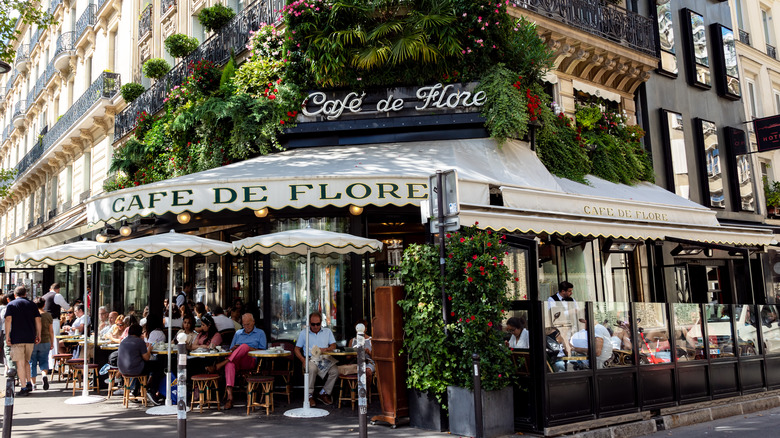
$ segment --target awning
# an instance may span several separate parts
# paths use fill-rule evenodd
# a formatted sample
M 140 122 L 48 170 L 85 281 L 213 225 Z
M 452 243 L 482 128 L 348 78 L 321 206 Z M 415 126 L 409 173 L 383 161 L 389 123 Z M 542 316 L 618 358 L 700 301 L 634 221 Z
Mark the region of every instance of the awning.
M 417 205 L 428 196 L 428 177 L 437 170 L 454 169 L 458 170 L 462 225 L 479 222 L 480 227 L 532 233 L 550 233 L 642 239 L 662 239 L 669 237 L 732 245 L 761 246 L 772 243 L 772 233 L 766 230 L 720 225 L 714 211 L 650 183 L 627 186 L 589 177 L 589 186 L 552 176 L 525 142 L 510 141 L 499 147 L 491 138 L 297 149 L 139 187 L 103 194 L 87 201 L 88 222 L 119 220 L 137 215 L 230 210 L 315 206 Z M 490 191 L 502 193 L 503 206 L 490 206 Z
M 76 238 L 95 228 L 87 225 L 87 215 L 84 203 L 80 205 L 58 216 L 52 224 L 42 231 L 33 236 L 23 237 L 7 245 L 3 257 L 10 269 L 15 266 L 14 259 L 17 254 L 28 252 L 60 244 L 68 240 Z
M 574 89 L 581 91 L 587 94 L 620 103 L 622 99 L 620 94 L 601 88 L 591 84 L 579 81 L 575 79 L 576 80 L 572 80 L 572 85 Z

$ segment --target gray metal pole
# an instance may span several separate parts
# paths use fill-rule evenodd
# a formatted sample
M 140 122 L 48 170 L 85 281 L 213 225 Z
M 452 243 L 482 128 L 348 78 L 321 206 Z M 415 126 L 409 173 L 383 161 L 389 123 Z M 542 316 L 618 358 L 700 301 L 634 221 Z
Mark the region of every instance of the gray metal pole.
M 473 365 L 474 392 L 475 414 L 475 418 L 476 438 L 481 438 L 484 436 L 483 431 L 482 405 L 481 390 L 481 381 L 479 367 L 479 355 L 476 353 L 472 355 Z
M 178 383 L 177 388 L 177 422 L 178 438 L 186 438 L 187 434 L 186 412 L 187 404 L 187 390 L 186 386 L 187 380 L 187 373 L 186 369 L 187 361 L 187 355 L 186 344 L 182 342 L 177 345 L 178 351 L 178 372 L 177 379 Z
M 16 369 L 9 368 L 6 374 L 6 385 L 5 404 L 2 435 L 3 438 L 11 438 L 14 403 L 14 384 L 17 373 Z M 10 366 L 10 364 L 6 365 Z
M 365 339 L 364 335 L 366 327 L 362 324 L 356 325 L 357 334 L 356 338 L 357 344 L 358 382 L 358 396 L 359 418 L 359 438 L 367 438 L 367 392 L 366 390 L 367 386 L 365 368 Z
M 445 224 L 444 207 L 443 180 L 443 176 L 442 171 L 436 170 L 437 182 L 437 194 L 438 212 L 437 212 L 439 228 L 440 250 L 440 264 L 442 312 L 445 336 L 449 336 L 447 326 L 448 318 L 447 299 L 445 286 L 446 270 Z

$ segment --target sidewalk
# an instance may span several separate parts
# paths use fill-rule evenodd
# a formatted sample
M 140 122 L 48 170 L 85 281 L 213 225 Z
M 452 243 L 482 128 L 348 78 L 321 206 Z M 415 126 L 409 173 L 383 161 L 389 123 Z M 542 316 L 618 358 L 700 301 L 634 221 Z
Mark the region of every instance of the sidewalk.
M 71 389 L 64 390 L 64 383 L 56 383 L 56 376 L 48 391 L 38 390 L 28 396 L 15 398 L 12 437 L 66 437 L 70 438 L 91 437 L 129 438 L 150 437 L 177 437 L 177 416 L 158 417 L 145 414 L 145 408 L 139 404 L 133 404 L 127 409 L 122 406 L 122 396 L 113 396 L 107 401 L 90 405 L 68 405 L 63 402 L 72 395 Z M 247 417 L 244 393 L 236 393 L 234 409 L 227 411 L 204 410 L 202 414 L 196 410 L 187 413 L 187 437 L 215 438 L 222 437 L 279 437 L 312 438 L 358 436 L 357 410 L 353 411 L 348 405 L 341 408 L 317 405 L 331 412 L 327 417 L 312 419 L 296 419 L 283 416 L 285 410 L 301 407 L 300 401 L 293 400 L 291 405 L 280 397 L 275 398 L 275 411 L 269 416 L 257 410 Z M 404 426 L 393 429 L 386 425 L 372 425 L 368 424 L 368 432 L 370 437 L 424 437 L 439 438 L 452 436 L 446 433 L 432 433 Z M 375 398 L 369 406 L 369 417 L 379 412 L 379 402 Z M 5 377 L 0 388 L 5 388 Z

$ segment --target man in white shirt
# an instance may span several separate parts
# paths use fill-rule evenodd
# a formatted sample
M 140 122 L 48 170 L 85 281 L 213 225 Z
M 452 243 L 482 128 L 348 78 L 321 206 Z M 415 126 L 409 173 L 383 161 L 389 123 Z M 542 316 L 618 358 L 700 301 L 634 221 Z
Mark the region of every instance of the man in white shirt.
M 320 352 L 329 352 L 336 349 L 336 340 L 331 330 L 327 328 L 322 328 L 322 315 L 318 312 L 314 312 L 309 315 L 309 323 L 310 329 L 308 333 L 308 339 L 309 347 L 305 355 L 305 359 L 303 352 L 306 347 L 307 333 L 306 329 L 302 330 L 299 335 L 296 343 L 295 352 L 295 356 L 302 362 L 304 370 L 306 366 L 306 358 L 310 358 L 309 371 L 309 402 L 311 407 L 315 407 L 315 402 L 313 396 L 314 386 L 318 374 L 325 379 L 325 383 L 317 398 L 327 405 L 331 405 L 333 402 L 331 396 L 335 383 L 338 377 L 338 370 L 330 359 L 330 356 L 325 356 L 316 361 L 311 352 L 315 346 L 319 348 Z
M 216 328 L 220 332 L 224 330 L 235 329 L 235 326 L 232 319 L 224 315 L 224 312 L 221 306 L 215 306 L 213 310 L 213 317 Z
M 64 326 L 62 330 L 65 330 L 72 334 L 83 334 L 87 323 L 89 325 L 89 318 L 84 311 L 83 304 L 75 304 L 74 307 L 74 311 L 77 318 L 71 326 Z
M 573 292 L 573 284 L 567 281 L 563 281 L 559 283 L 558 292 L 547 299 L 547 307 L 550 312 L 550 319 L 551 325 L 559 330 L 561 335 L 564 340 L 564 347 L 567 355 L 571 353 L 572 347 L 570 343 L 570 338 L 579 323 L 585 324 L 586 322 L 583 318 L 579 318 L 579 307 L 577 302 L 572 298 Z

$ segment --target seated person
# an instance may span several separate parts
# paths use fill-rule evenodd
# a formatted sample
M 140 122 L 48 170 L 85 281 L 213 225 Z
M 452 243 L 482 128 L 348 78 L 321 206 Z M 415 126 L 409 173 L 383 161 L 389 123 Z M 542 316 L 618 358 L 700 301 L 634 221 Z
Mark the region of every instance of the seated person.
M 66 331 L 70 334 L 83 334 L 85 329 L 85 324 L 89 324 L 89 317 L 85 314 L 83 304 L 75 304 L 73 307 L 75 313 L 76 319 L 69 325 L 62 327 L 62 331 Z
M 201 330 L 194 343 L 194 349 L 201 348 L 206 348 L 210 349 L 222 344 L 222 339 L 221 335 L 217 330 L 215 322 L 211 315 L 204 314 L 201 320 Z
M 255 327 L 255 321 L 252 314 L 247 313 L 242 316 L 242 322 L 243 328 L 237 331 L 230 346 L 231 355 L 226 359 L 216 364 L 216 366 L 210 366 L 206 368 L 209 373 L 213 373 L 225 367 L 226 395 L 227 400 L 224 409 L 228 410 L 233 407 L 233 386 L 235 386 L 235 375 L 237 370 L 250 369 L 254 368 L 255 364 L 255 359 L 247 355 L 249 351 L 261 349 L 266 349 L 266 338 L 265 334 L 262 330 Z
M 508 319 L 506 326 L 507 331 L 511 333 L 511 337 L 508 344 L 509 348 L 516 349 L 529 349 L 529 334 L 526 328 L 526 321 L 524 317 L 513 317 Z
M 159 343 L 166 343 L 166 337 L 165 333 L 161 330 L 162 324 L 161 319 L 159 315 L 154 315 L 147 318 L 147 322 L 143 329 L 144 337 L 147 343 L 149 343 L 153 345 Z
M 102 327 L 99 332 L 100 339 L 107 339 L 109 334 L 116 326 L 115 322 L 119 312 L 113 311 L 108 313 L 108 318 L 105 324 L 101 323 Z
M 174 339 L 176 339 L 178 344 L 181 334 L 186 338 L 185 342 L 187 350 L 191 351 L 195 349 L 195 342 L 197 337 L 197 333 L 193 330 L 194 328 L 194 317 L 190 315 L 185 315 L 182 319 L 182 329 L 178 331 Z
M 309 402 L 311 407 L 315 406 L 315 402 L 313 396 L 315 380 L 318 375 L 326 379 L 325 384 L 318 397 L 322 402 L 328 405 L 333 403 L 331 396 L 332 391 L 338 376 L 338 371 L 328 356 L 326 356 L 317 361 L 312 355 L 312 348 L 316 346 L 322 351 L 333 351 L 336 347 L 336 341 L 334 336 L 330 329 L 321 327 L 322 321 L 322 315 L 318 312 L 312 312 L 309 317 L 309 324 L 310 328 L 307 334 L 306 329 L 302 330 L 297 339 L 295 350 L 295 355 L 302 363 L 305 371 L 306 367 L 306 358 L 310 359 L 309 372 Z M 306 345 L 307 335 L 308 339 L 309 347 L 305 358 L 302 352 Z
M 111 343 L 117 343 L 121 342 L 123 332 L 125 328 L 124 323 L 124 315 L 117 315 L 114 319 L 114 323 L 111 327 L 111 329 L 107 332 L 103 338 L 107 341 Z
M 117 365 L 120 372 L 124 375 L 151 375 L 147 385 L 147 397 L 152 404 L 157 405 L 162 398 L 157 391 L 162 377 L 160 368 L 157 362 L 151 360 L 152 352 L 152 344 L 147 344 L 141 339 L 142 329 L 140 325 L 134 324 L 128 328 L 128 335 L 119 345 L 117 357 Z
M 178 329 L 182 327 L 182 315 L 178 307 L 174 306 L 171 310 L 172 314 L 172 318 L 170 324 L 174 329 Z M 166 307 L 166 311 L 163 320 L 163 327 L 167 328 L 169 324 L 168 317 L 168 312 Z
M 221 332 L 225 330 L 230 330 L 235 329 L 235 327 L 232 320 L 226 316 L 224 314 L 222 307 L 218 305 L 214 307 L 213 318 L 216 325 L 217 331 Z
M 601 324 L 597 323 L 594 328 L 595 338 L 595 346 L 597 369 L 605 368 L 605 362 L 612 357 L 612 353 L 613 347 L 611 341 L 611 336 L 608 330 Z M 573 335 L 570 342 L 574 351 L 587 357 L 588 351 L 588 334 L 587 330 L 583 329 Z M 589 360 L 582 360 L 581 362 L 587 367 L 589 367 Z
M 566 366 L 563 360 L 564 355 L 564 343 L 560 331 L 554 327 L 549 327 L 546 330 L 545 349 L 547 357 L 547 361 L 550 372 L 562 372 L 566 370 Z
M 373 375 L 375 373 L 376 367 L 375 363 L 371 357 L 372 349 L 371 337 L 366 335 L 365 338 L 364 348 L 365 352 L 365 367 L 366 379 L 367 385 L 371 386 L 370 385 L 372 381 Z M 354 324 L 357 332 L 357 324 L 363 324 L 367 329 L 368 325 L 365 319 L 360 319 Z M 349 341 L 348 345 L 349 345 L 353 348 L 357 348 L 357 337 Z

